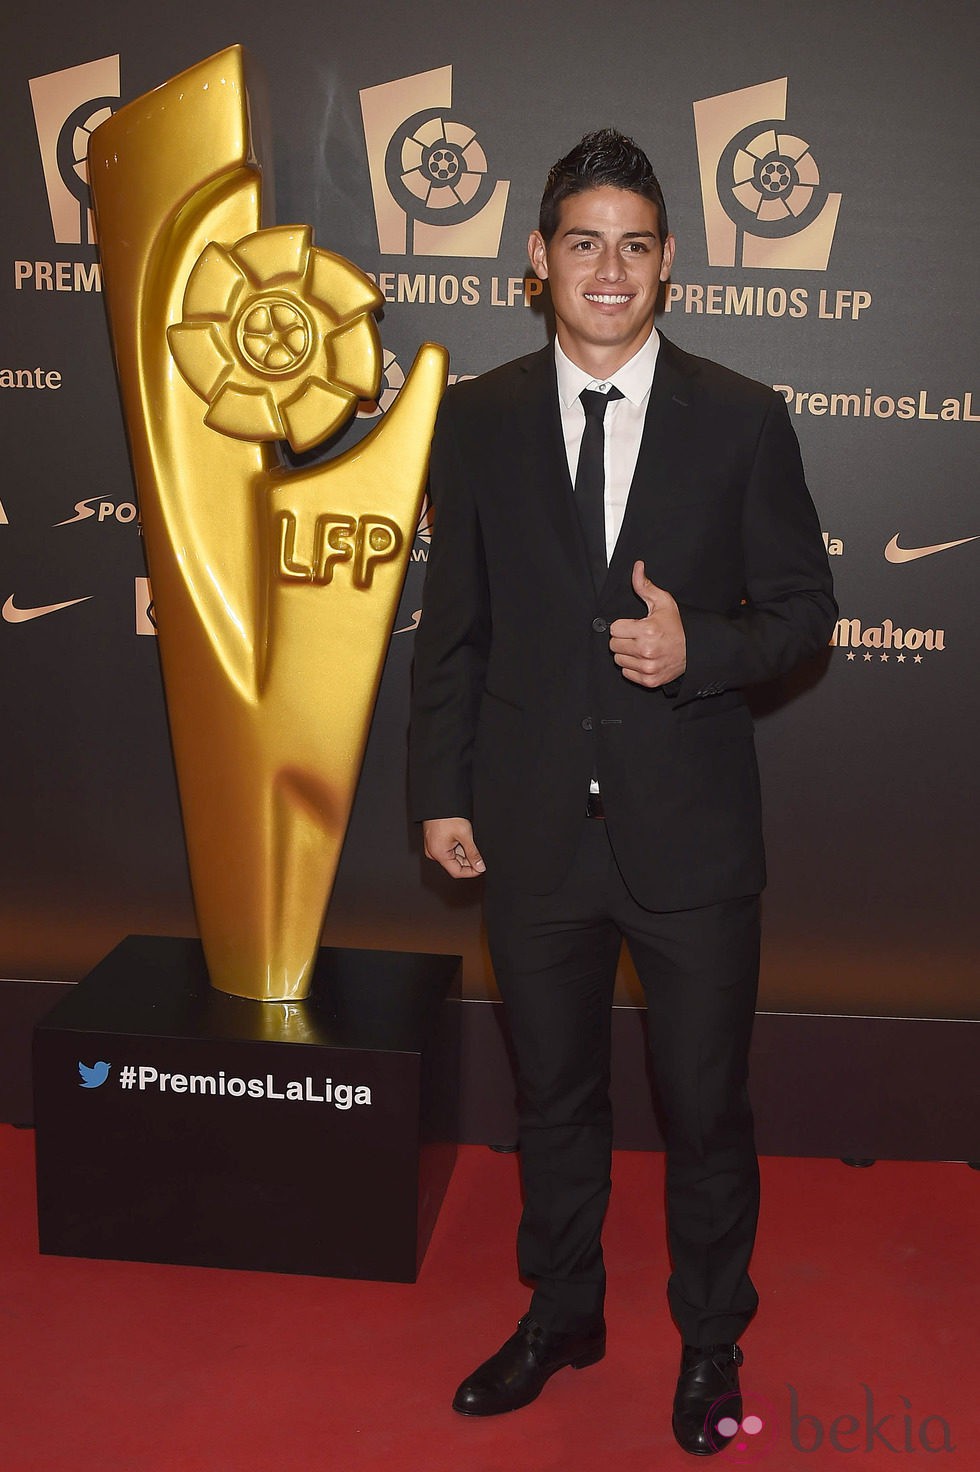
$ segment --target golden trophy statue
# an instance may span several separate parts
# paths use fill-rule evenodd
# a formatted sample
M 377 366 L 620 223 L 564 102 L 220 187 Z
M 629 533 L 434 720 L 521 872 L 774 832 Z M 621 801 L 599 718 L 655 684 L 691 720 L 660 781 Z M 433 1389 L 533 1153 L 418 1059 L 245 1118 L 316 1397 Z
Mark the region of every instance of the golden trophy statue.
M 108 310 L 142 519 L 197 914 L 210 980 L 220 990 L 261 1001 L 306 997 L 358 778 L 384 659 L 422 501 L 433 421 L 446 380 L 447 353 L 424 344 L 395 403 L 371 435 L 338 457 L 298 470 L 283 466 L 276 441 L 303 452 L 321 443 L 379 390 L 381 350 L 373 314 L 383 301 L 374 284 L 344 259 L 316 247 L 306 225 L 263 227 L 258 89 L 241 48 L 232 46 L 116 112 L 91 137 L 89 164 Z

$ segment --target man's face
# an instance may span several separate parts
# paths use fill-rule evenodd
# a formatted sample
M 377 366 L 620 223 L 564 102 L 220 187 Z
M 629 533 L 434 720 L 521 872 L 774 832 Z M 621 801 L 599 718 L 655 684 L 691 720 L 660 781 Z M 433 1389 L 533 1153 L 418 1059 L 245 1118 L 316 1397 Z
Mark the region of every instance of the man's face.
M 582 369 L 604 379 L 630 359 L 651 333 L 660 283 L 668 279 L 674 252 L 674 237 L 661 238 L 657 205 L 640 195 L 608 185 L 570 196 L 561 202 L 557 229 L 547 246 L 538 230 L 531 233 L 528 246 L 532 266 L 540 279 L 549 281 L 559 340 L 565 354 Z

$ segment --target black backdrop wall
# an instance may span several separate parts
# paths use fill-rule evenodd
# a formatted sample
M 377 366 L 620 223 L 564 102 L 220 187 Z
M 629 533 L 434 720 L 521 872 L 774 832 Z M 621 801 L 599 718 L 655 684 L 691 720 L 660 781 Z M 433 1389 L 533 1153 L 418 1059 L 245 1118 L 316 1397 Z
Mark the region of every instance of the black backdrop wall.
M 544 342 L 547 316 L 525 282 L 525 243 L 548 166 L 586 129 L 612 122 L 637 136 L 659 169 L 679 250 L 659 326 L 682 345 L 779 387 L 792 411 L 835 569 L 842 619 L 826 659 L 756 701 L 771 870 L 761 1006 L 774 1012 L 964 1019 L 976 1016 L 976 750 L 980 516 L 973 495 L 980 400 L 975 374 L 976 7 L 963 3 L 761 0 L 671 6 L 626 0 L 601 15 L 581 0 L 530 9 L 511 0 L 461 7 L 432 0 L 334 9 L 305 1 L 218 0 L 173 18 L 110 0 L 92 10 L 42 0 L 8 20 L 0 61 L 7 192 L 0 233 L 2 473 L 0 484 L 0 642 L 3 676 L 0 975 L 75 980 L 126 932 L 193 933 L 194 923 L 136 507 L 106 332 L 84 177 L 84 140 L 101 115 L 235 40 L 263 61 L 271 90 L 278 221 L 312 222 L 317 240 L 377 276 L 385 295 L 386 387 L 346 436 L 361 435 L 390 401 L 420 340 L 445 342 L 455 375 L 475 374 Z M 412 645 L 428 543 L 425 521 L 419 529 L 325 940 L 335 943 L 462 951 L 468 997 L 494 995 L 481 941 L 478 900 L 425 867 L 404 810 L 404 746 Z M 413 196 L 403 161 L 437 118 L 465 151 L 464 200 Z M 770 153 L 785 161 L 763 179 L 751 162 Z M 624 966 L 621 999 L 634 995 Z

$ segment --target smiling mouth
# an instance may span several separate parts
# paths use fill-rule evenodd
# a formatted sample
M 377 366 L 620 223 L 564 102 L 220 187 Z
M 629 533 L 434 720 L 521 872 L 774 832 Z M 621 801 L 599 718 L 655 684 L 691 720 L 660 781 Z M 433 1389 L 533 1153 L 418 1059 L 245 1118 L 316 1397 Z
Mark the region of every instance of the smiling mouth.
M 585 299 L 596 304 L 607 305 L 620 305 L 625 304 L 632 300 L 632 294 L 592 293 L 585 293 Z

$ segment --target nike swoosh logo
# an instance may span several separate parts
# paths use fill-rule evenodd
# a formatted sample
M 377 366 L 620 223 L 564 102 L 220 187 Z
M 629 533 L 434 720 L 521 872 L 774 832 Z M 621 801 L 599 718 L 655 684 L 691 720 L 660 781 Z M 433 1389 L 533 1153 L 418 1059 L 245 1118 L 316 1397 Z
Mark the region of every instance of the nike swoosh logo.
M 88 600 L 92 595 L 54 604 L 24 609 L 16 607 L 14 600 L 14 595 L 10 595 L 4 604 L 2 610 L 2 616 L 5 621 L 12 623 L 20 623 L 32 620 Z
M 892 563 L 899 564 L 935 554 L 980 538 L 980 534 L 966 538 L 939 544 L 915 548 L 903 548 L 899 546 L 899 534 L 896 534 L 884 549 L 884 558 Z

